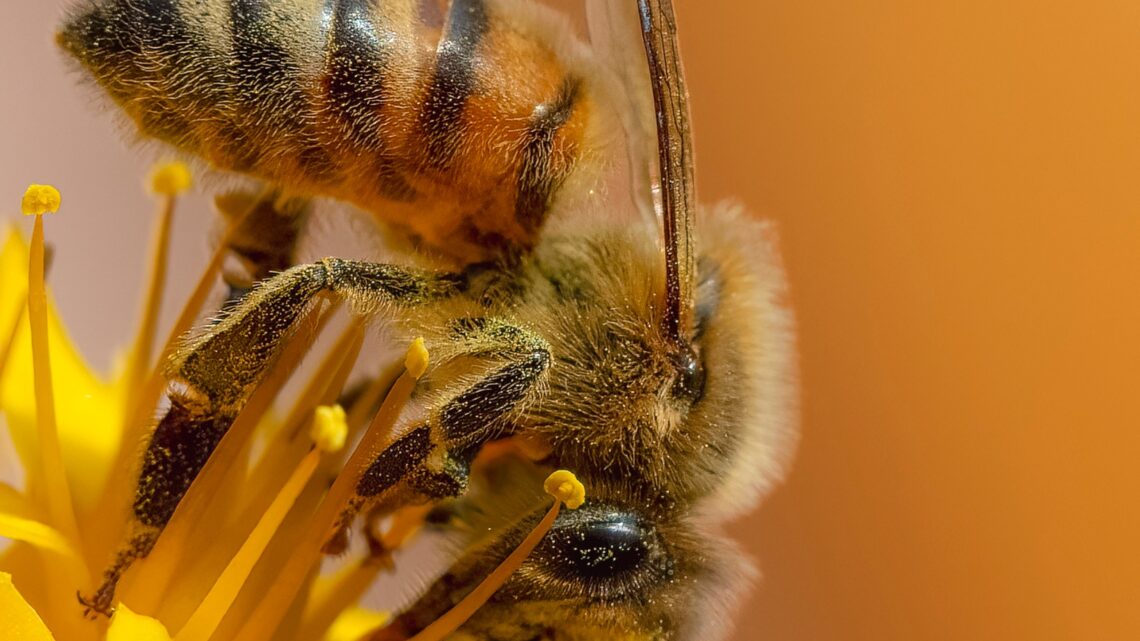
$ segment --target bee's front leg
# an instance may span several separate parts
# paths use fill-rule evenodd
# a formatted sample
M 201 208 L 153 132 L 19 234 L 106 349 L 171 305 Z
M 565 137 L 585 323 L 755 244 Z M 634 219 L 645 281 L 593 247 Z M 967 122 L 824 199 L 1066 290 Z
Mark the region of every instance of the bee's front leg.
M 326 544 L 325 552 L 336 553 L 343 549 L 347 531 L 357 514 L 366 506 L 395 506 L 459 496 L 466 490 L 470 463 L 484 443 L 510 435 L 513 418 L 523 405 L 538 394 L 551 360 L 549 344 L 531 332 L 497 319 L 475 318 L 456 321 L 451 332 L 457 346 L 456 357 L 487 357 L 503 362 L 478 381 L 441 401 L 430 411 L 427 419 L 407 430 L 376 456 L 357 483 L 354 496 L 338 519 L 336 532 Z
M 219 322 L 202 335 L 187 342 L 175 356 L 171 369 L 170 408 L 157 425 L 146 448 L 136 490 L 128 538 L 104 573 L 102 583 L 93 596 L 79 598 L 88 610 L 110 615 L 117 582 L 133 562 L 148 555 L 188 489 L 243 406 L 274 363 L 301 320 L 320 296 L 352 301 L 357 309 L 376 315 L 390 309 L 421 305 L 459 294 L 464 278 L 456 274 L 417 271 L 391 265 L 328 258 L 316 263 L 294 267 L 261 283 Z

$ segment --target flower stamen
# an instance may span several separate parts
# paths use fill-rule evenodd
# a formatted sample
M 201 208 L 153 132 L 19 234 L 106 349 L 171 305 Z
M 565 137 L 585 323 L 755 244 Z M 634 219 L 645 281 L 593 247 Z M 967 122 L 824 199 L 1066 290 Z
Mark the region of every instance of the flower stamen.
M 24 215 L 39 216 L 49 213 L 55 213 L 61 205 L 61 194 L 53 185 L 30 184 L 26 190 L 21 202 L 21 210 Z
M 240 508 L 236 511 L 238 522 L 236 528 L 239 533 L 248 532 L 252 527 L 252 516 L 263 512 L 273 488 L 281 485 L 292 466 L 304 456 L 305 439 L 296 438 L 307 424 L 314 420 L 314 407 L 335 402 L 355 364 L 363 343 L 364 335 L 361 323 L 354 319 L 337 340 L 308 380 L 305 387 L 255 465 L 243 490 L 244 497 Z
M 45 185 L 30 185 L 21 204 L 25 215 L 35 215 L 32 239 L 29 251 L 29 278 L 27 304 L 33 359 L 33 378 L 41 470 L 45 485 L 48 510 L 52 525 L 71 541 L 78 541 L 78 528 L 69 486 L 66 478 L 56 419 L 47 322 L 47 303 L 45 277 L 43 214 L 56 211 L 60 204 L 60 193 L 53 187 Z
M 391 564 L 379 561 L 371 555 L 335 574 L 319 581 L 310 593 L 303 617 L 303 624 L 296 636 L 297 639 L 314 639 L 327 638 L 326 632 L 330 630 L 347 604 L 357 603 L 372 584 L 380 572 L 391 568 Z M 431 505 L 412 505 L 400 509 L 393 515 L 391 525 L 381 536 L 381 544 L 384 550 L 389 552 L 398 549 L 414 535 L 422 525 L 425 517 L 431 509 Z M 374 623 L 369 629 L 374 629 L 385 624 L 387 620 Z
M 416 338 L 405 357 L 405 370 L 392 387 L 378 412 L 345 466 L 321 502 L 289 559 L 235 638 L 245 641 L 268 638 L 273 634 L 311 569 L 321 556 L 320 548 L 327 539 L 336 521 L 375 454 L 389 439 L 390 433 L 401 410 L 410 397 L 418 379 L 426 370 L 429 356 L 421 338 Z
M 441 641 L 454 632 L 483 606 L 521 565 L 550 529 L 558 515 L 563 504 L 572 509 L 579 507 L 585 499 L 585 488 L 570 471 L 558 470 L 550 475 L 544 483 L 545 491 L 555 498 L 555 502 L 541 521 L 506 559 L 477 586 L 455 606 L 408 641 Z
M 315 413 L 313 440 L 315 446 L 305 457 L 273 500 L 257 524 L 188 621 L 175 637 L 175 641 L 208 641 L 237 596 L 252 570 L 316 469 L 321 453 L 339 450 L 343 446 L 347 431 L 344 410 L 338 406 L 319 406 Z
M 151 178 L 151 190 L 160 197 L 158 218 L 152 241 L 151 260 L 142 312 L 127 372 L 127 389 L 130 396 L 127 401 L 127 407 L 134 407 L 142 379 L 153 367 L 152 359 L 154 342 L 159 314 L 164 296 L 168 264 L 172 221 L 178 194 L 190 186 L 190 171 L 181 163 L 168 163 L 154 168 Z

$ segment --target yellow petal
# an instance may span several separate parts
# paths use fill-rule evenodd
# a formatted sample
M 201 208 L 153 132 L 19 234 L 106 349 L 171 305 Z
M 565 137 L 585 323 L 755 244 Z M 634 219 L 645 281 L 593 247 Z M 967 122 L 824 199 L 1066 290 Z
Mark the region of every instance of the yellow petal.
M 25 307 L 27 287 L 27 265 L 20 262 L 27 263 L 26 249 L 15 227 L 9 224 L 5 226 L 0 244 L 0 381 L 3 381 L 8 346 L 7 342 L 12 335 L 17 325 L 24 318 L 23 313 Z
M 37 547 L 73 556 L 74 551 L 66 540 L 58 531 L 43 523 L 37 518 L 33 506 L 13 488 L 5 484 L 0 484 L 0 537 L 29 543 Z
M 8 641 L 55 641 L 53 636 L 34 609 L 29 606 L 12 583 L 12 575 L 5 573 L 0 573 L 0 618 L 3 622 L 4 639 Z
M 116 609 L 106 636 L 106 641 L 170 641 L 171 637 L 161 622 L 148 616 L 137 614 L 128 609 L 124 604 L 120 603 Z
M 106 480 L 112 459 L 121 442 L 122 390 L 95 375 L 72 343 L 50 300 L 48 326 L 59 435 L 70 487 L 80 512 L 88 511 L 94 506 Z M 38 460 L 30 336 L 25 323 L 17 331 L 0 384 L 0 409 L 5 413 L 15 447 L 28 475 L 27 491 L 35 495 L 39 464 Z M 0 250 L 0 324 L 8 326 L 25 300 L 27 286 L 28 247 L 17 232 L 10 228 Z
M 366 634 L 375 630 L 386 624 L 391 617 L 385 612 L 377 612 L 357 607 L 351 607 L 345 609 L 332 624 L 324 637 L 324 641 L 360 641 Z

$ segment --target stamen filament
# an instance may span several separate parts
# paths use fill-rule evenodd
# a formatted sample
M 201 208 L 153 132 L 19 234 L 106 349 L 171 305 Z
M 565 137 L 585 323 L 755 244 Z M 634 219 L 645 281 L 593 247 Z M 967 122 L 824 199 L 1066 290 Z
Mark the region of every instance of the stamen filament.
M 393 383 L 403 371 L 402 363 L 395 362 L 376 377 L 353 403 L 348 415 L 348 422 L 350 434 L 362 429 L 367 425 L 370 412 L 390 389 Z
M 220 623 L 244 584 L 250 573 L 296 500 L 316 469 L 322 450 L 314 448 L 304 458 L 258 522 L 252 533 L 248 536 L 209 592 L 184 626 L 175 636 L 175 641 L 207 641 Z
M 306 605 L 302 626 L 294 638 L 298 639 L 322 639 L 339 614 L 347 607 L 356 603 L 373 582 L 383 568 L 378 564 L 365 559 L 346 568 L 336 575 L 316 584 L 310 594 Z
M 306 441 L 297 437 L 313 417 L 313 410 L 317 405 L 333 403 L 342 390 L 362 348 L 364 335 L 361 323 L 354 319 L 334 344 L 308 381 L 305 388 L 250 473 L 248 482 L 243 492 L 245 496 L 242 506 L 237 512 L 239 520 L 247 519 L 244 515 L 259 514 L 264 508 L 265 497 L 270 495 L 269 488 L 278 486 L 287 471 L 303 454 Z M 242 532 L 250 526 L 242 525 Z
M 385 550 L 392 551 L 400 548 L 416 533 L 423 524 L 426 516 L 431 510 L 431 505 L 413 505 L 402 509 L 396 512 L 388 529 L 380 537 Z
M 545 484 L 547 492 L 555 497 L 555 501 L 545 516 L 511 554 L 477 586 L 456 605 L 408 641 L 441 641 L 454 632 L 482 607 L 521 565 L 550 529 L 558 515 L 564 501 L 573 510 L 584 500 L 584 489 L 574 476 L 568 472 L 561 470 L 551 475 Z
M 357 603 L 372 584 L 379 573 L 388 567 L 374 558 L 366 557 L 358 563 L 346 568 L 336 575 L 318 583 L 312 591 L 306 604 L 302 626 L 295 639 L 322 639 L 341 613 L 348 605 Z M 421 526 L 426 515 L 431 509 L 431 505 L 416 505 L 403 508 L 397 511 L 388 530 L 382 534 L 382 543 L 385 550 L 391 551 L 400 548 Z
M 336 520 L 352 494 L 359 480 L 375 455 L 389 439 L 390 432 L 405 403 L 409 399 L 419 377 L 427 368 L 427 355 L 422 339 L 416 339 L 405 360 L 405 370 L 393 386 L 358 446 L 328 492 L 322 500 L 298 544 L 273 584 L 234 638 L 249 641 L 271 638 L 320 555 L 320 548 L 330 534 Z
M 56 420 L 47 323 L 47 303 L 44 276 L 44 236 L 42 215 L 36 215 L 30 249 L 28 298 L 27 305 L 32 347 L 37 429 L 42 478 L 45 482 L 48 510 L 52 525 L 71 541 L 78 541 L 78 528 L 64 466 Z
M 131 408 L 135 407 L 134 396 L 139 393 L 141 380 L 152 368 L 152 352 L 159 314 L 163 299 L 168 264 L 171 229 L 176 199 L 173 195 L 162 195 L 160 209 L 152 243 L 152 253 L 147 286 L 141 317 L 127 372 L 127 385 L 128 397 L 126 407 Z

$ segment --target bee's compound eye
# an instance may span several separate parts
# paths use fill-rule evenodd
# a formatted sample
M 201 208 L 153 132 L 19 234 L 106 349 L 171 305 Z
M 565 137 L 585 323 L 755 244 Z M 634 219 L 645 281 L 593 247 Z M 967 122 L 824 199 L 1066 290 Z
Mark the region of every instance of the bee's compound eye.
M 653 533 L 642 526 L 636 516 L 626 513 L 612 512 L 607 514 L 588 515 L 583 519 L 576 518 L 556 525 L 543 541 L 543 557 L 554 572 L 564 578 L 603 579 L 613 578 L 640 570 L 650 555 L 652 546 L 656 543 Z

